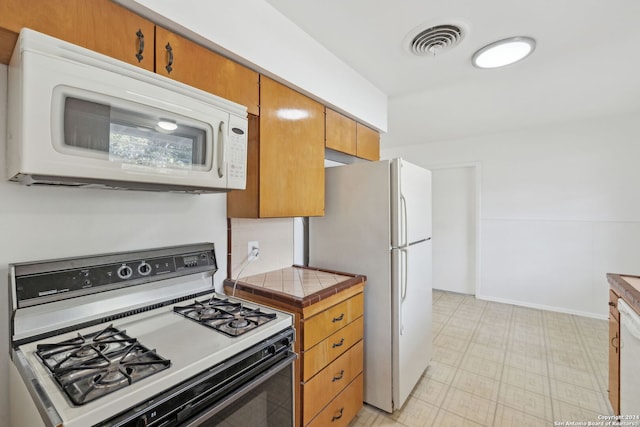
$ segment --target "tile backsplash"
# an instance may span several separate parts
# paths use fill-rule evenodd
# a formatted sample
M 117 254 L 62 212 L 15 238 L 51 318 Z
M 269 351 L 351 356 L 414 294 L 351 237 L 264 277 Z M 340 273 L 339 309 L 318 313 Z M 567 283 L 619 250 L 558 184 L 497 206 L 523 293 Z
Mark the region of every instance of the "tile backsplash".
M 244 277 L 292 266 L 294 262 L 294 218 L 252 219 L 232 219 L 231 221 L 231 266 L 229 276 L 234 280 L 240 273 L 240 277 Z M 248 263 L 248 243 L 252 241 L 258 241 L 260 250 L 259 257 Z

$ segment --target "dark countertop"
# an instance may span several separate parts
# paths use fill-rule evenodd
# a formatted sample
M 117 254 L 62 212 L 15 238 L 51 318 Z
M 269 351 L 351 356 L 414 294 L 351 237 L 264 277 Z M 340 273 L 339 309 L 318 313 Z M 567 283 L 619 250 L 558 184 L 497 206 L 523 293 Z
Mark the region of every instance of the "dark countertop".
M 611 287 L 628 304 L 637 312 L 640 313 L 640 276 L 615 274 L 611 273 L 607 273 L 607 279 Z
M 236 285 L 237 290 L 257 295 L 267 299 L 279 301 L 302 308 L 318 302 L 342 291 L 366 281 L 366 276 L 355 274 L 326 270 L 318 268 L 293 265 L 293 266 L 277 270 L 245 277 L 239 278 Z M 235 280 L 225 279 L 224 283 L 225 291 L 231 295 Z

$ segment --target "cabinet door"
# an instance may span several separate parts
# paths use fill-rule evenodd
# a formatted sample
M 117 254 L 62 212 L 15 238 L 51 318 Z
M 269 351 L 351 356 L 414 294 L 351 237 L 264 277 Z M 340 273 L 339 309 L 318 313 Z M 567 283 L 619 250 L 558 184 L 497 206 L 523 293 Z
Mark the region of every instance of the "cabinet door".
M 156 73 L 163 75 L 237 103 L 246 106 L 250 114 L 259 115 L 259 80 L 258 73 L 172 32 L 160 27 L 156 27 Z
M 380 150 L 380 140 L 379 133 L 357 122 L 357 144 L 356 155 L 359 157 L 370 160 L 375 161 L 379 160 L 380 156 L 379 152 Z
M 328 108 L 326 109 L 325 136 L 325 147 L 351 155 L 356 155 L 356 122 L 353 120 L 337 112 Z
M 620 332 L 619 313 L 615 305 L 617 301 L 617 297 L 611 295 L 610 304 L 611 302 L 609 317 L 609 385 L 608 387 L 609 399 L 615 414 L 620 415 L 620 408 L 619 404 L 620 400 Z
M 26 27 L 107 55 L 131 64 L 153 71 L 154 67 L 154 24 L 108 0 L 60 0 L 56 1 L 40 0 L 19 1 L 15 0 L 1 0 L 0 5 L 0 48 L 6 49 L 12 33 L 16 37 L 21 28 Z M 8 59 L 7 52 L 3 51 L 0 55 L 3 61 Z
M 262 76 L 260 87 L 261 113 L 260 122 L 260 217 L 319 216 L 324 215 L 324 107 L 319 103 L 277 82 Z

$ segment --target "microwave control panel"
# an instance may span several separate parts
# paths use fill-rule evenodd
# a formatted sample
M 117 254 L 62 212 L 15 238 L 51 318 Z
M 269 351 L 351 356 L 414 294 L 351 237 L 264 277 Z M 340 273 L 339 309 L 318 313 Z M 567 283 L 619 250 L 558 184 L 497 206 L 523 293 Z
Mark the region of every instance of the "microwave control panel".
M 227 153 L 227 170 L 228 188 L 235 189 L 245 189 L 246 185 L 247 157 L 247 120 L 236 119 L 232 116 L 230 120 Z

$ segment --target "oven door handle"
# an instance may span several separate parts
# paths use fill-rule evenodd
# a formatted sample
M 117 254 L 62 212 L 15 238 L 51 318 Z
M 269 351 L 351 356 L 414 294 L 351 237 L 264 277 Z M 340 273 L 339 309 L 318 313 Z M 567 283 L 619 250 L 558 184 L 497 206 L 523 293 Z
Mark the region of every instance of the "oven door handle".
M 198 415 L 184 424 L 184 427 L 193 427 L 201 425 L 203 421 L 208 420 L 252 390 L 259 385 L 264 383 L 283 369 L 290 365 L 298 356 L 294 353 L 289 351 L 290 354 L 284 359 L 273 366 L 261 374 L 251 381 L 245 384 L 229 395 L 222 399 L 212 408 Z

